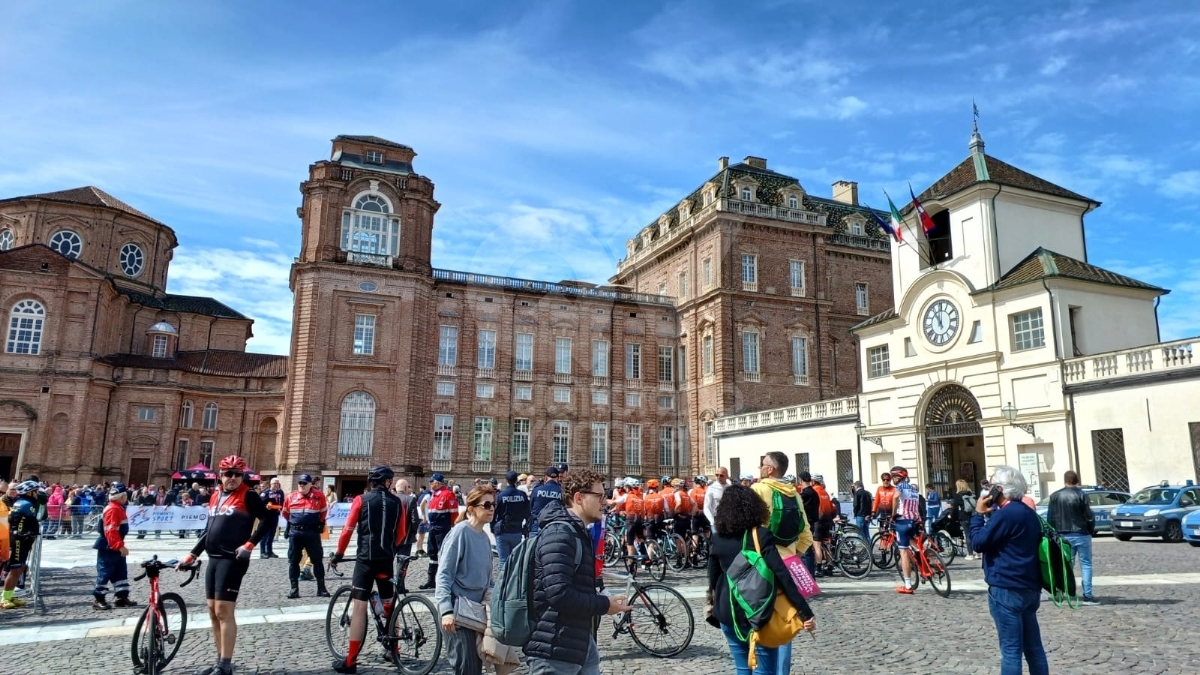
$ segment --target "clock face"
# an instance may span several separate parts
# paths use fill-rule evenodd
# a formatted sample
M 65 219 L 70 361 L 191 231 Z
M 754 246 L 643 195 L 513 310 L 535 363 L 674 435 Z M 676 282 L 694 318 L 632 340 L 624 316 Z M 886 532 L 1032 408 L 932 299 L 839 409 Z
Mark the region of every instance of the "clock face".
M 922 323 L 922 330 L 927 340 L 935 346 L 943 346 L 949 344 L 957 334 L 961 324 L 961 319 L 958 308 L 949 300 L 939 299 L 934 302 L 926 309 Z

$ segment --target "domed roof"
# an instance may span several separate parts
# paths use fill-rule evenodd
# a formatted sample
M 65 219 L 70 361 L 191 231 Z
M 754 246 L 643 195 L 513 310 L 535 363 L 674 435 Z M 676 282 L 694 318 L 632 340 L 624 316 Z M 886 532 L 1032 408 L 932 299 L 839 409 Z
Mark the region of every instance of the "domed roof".
M 160 321 L 152 325 L 147 331 L 149 333 L 164 333 L 173 335 L 177 335 L 177 330 L 170 324 L 164 321 Z

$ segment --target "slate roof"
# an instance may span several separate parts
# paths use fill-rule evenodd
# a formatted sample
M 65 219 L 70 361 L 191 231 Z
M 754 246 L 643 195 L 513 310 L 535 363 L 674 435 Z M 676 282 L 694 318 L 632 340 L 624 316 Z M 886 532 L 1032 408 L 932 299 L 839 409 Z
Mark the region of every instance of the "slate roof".
M 368 135 L 339 135 L 334 139 L 335 141 L 340 139 L 358 142 L 373 144 L 388 147 L 412 151 L 413 149 L 409 146 L 384 139 L 376 136 Z
M 1165 294 L 1169 291 L 1061 254 L 1039 247 L 1005 274 L 994 284 L 977 292 L 1006 289 L 1047 278 L 1064 278 L 1123 287 L 1154 291 Z
M 163 225 L 161 222 L 136 209 L 102 190 L 93 186 L 85 186 L 61 191 L 21 196 L 0 200 L 0 203 L 28 199 L 36 199 L 111 208 L 132 215 Z
M 136 354 L 115 354 L 103 357 L 98 361 L 117 367 L 123 367 L 178 370 L 206 375 L 240 377 L 283 378 L 287 376 L 288 356 L 226 350 L 178 351 L 173 358 L 158 358 Z
M 250 318 L 211 297 L 167 294 L 160 297 L 118 286 L 118 291 L 130 298 L 132 302 L 148 307 L 166 311 L 200 314 L 217 318 L 246 319 Z
M 872 317 L 850 328 L 852 332 L 859 329 L 882 323 L 895 318 L 898 316 L 895 310 L 890 308 Z
M 917 196 L 922 201 L 944 198 L 977 183 L 994 183 L 1028 190 L 1045 194 L 1097 204 L 1099 202 L 1064 188 L 988 155 L 982 153 L 983 167 L 977 166 L 974 153 Z M 903 208 L 902 214 L 908 214 L 912 208 L 911 203 Z

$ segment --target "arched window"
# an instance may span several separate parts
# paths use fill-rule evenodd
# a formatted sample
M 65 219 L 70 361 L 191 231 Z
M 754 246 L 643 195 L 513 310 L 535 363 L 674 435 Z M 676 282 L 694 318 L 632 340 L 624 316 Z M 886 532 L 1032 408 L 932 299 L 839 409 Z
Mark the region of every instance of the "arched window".
M 82 248 L 82 238 L 76 233 L 69 230 L 60 230 L 52 235 L 49 241 L 50 248 L 69 258 L 75 259 L 80 255 Z
M 794 195 L 789 195 L 788 202 L 789 208 L 795 209 L 799 207 L 799 202 L 798 198 Z
M 362 457 L 370 457 L 372 453 L 373 433 L 375 414 L 375 401 L 368 393 L 357 391 L 346 396 L 341 407 L 341 419 L 338 452 L 339 456 Z
M 13 247 L 15 240 L 15 236 L 11 229 L 0 229 L 0 251 L 7 251 Z
M 344 210 L 343 217 L 341 248 L 346 251 L 382 256 L 398 256 L 400 219 L 392 213 L 391 203 L 383 196 L 377 193 L 365 193 L 356 199 L 352 208 Z
M 741 201 L 752 201 L 752 193 L 751 188 L 744 186 L 741 189 Z
M 188 400 L 183 403 L 180 418 L 180 428 L 191 428 L 193 421 L 193 416 L 194 406 L 192 401 Z
M 204 406 L 202 421 L 202 429 L 207 430 L 214 430 L 217 428 L 218 414 L 218 404 L 210 402 Z
M 36 355 L 40 353 L 40 346 L 45 315 L 44 307 L 38 302 L 33 300 L 22 300 L 15 304 L 11 311 L 5 352 L 11 353 Z

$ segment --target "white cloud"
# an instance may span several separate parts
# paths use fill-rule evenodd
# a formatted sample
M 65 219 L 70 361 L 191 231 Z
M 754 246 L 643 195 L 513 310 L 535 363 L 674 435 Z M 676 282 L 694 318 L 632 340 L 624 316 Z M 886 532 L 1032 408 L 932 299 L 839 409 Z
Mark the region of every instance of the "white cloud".
M 1069 59 L 1060 56 L 1056 56 L 1047 61 L 1039 70 L 1040 74 L 1047 76 L 1052 76 L 1057 74 L 1065 68 L 1069 61 Z
M 1200 196 L 1200 171 L 1194 170 L 1173 173 L 1164 180 L 1159 188 L 1159 192 L 1166 196 L 1174 198 L 1191 198 Z

